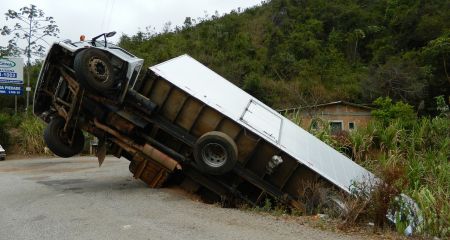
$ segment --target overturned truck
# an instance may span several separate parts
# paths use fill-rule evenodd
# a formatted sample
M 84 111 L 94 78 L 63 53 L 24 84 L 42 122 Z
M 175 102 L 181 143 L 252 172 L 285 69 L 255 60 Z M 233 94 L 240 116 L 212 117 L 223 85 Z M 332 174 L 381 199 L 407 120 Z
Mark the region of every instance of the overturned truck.
M 353 182 L 360 182 L 373 177 L 371 173 L 318 139 L 258 100 L 237 87 L 188 55 L 183 55 L 151 67 L 139 78 L 143 61 L 121 48 L 107 42 L 107 38 L 115 33 L 107 33 L 98 36 L 89 41 L 73 42 L 67 40 L 53 44 L 43 65 L 36 88 L 33 113 L 48 124 L 44 133 L 44 138 L 49 148 L 58 156 L 70 157 L 81 152 L 84 144 L 83 130 L 99 138 L 98 158 L 101 165 L 107 151 L 117 157 L 123 157 L 130 161 L 130 170 L 134 175 L 152 187 L 161 187 L 173 173 L 195 183 L 218 196 L 223 200 L 238 198 L 253 204 L 258 204 L 267 197 L 303 210 L 302 200 L 307 192 L 308 183 L 322 180 L 327 185 L 349 193 Z

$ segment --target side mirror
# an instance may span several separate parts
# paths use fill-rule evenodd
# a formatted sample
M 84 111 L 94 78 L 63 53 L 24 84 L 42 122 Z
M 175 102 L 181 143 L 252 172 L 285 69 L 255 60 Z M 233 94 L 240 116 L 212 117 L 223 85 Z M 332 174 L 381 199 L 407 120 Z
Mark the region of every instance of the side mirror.
M 113 32 L 105 33 L 101 34 L 93 38 L 92 38 L 91 42 L 92 40 L 92 45 L 96 46 L 96 40 L 101 37 L 104 37 L 104 46 L 107 47 L 107 42 L 106 38 L 108 38 L 113 36 L 117 33 L 115 31 L 111 31 Z
M 108 38 L 113 36 L 117 33 L 114 31 L 107 33 L 104 35 Z

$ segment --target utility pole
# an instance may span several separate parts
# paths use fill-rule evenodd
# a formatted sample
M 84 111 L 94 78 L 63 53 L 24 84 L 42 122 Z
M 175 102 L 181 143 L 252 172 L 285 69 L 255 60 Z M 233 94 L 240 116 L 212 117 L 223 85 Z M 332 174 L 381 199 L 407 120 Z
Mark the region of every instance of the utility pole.
M 30 59 L 30 55 L 28 52 L 28 57 L 26 69 L 27 76 L 27 80 L 26 95 L 26 105 L 25 112 L 29 111 L 28 110 L 29 104 L 29 96 L 31 88 L 30 87 L 30 65 L 31 67 Z M 30 51 L 29 49 L 28 51 Z
M 31 57 L 31 46 L 32 28 L 32 20 L 33 19 L 29 18 L 29 33 L 28 38 L 27 59 L 27 67 L 26 65 L 27 73 L 27 78 L 26 97 L 26 105 L 25 112 L 28 112 L 29 102 L 30 86 L 30 69 L 29 69 L 31 65 L 30 59 Z

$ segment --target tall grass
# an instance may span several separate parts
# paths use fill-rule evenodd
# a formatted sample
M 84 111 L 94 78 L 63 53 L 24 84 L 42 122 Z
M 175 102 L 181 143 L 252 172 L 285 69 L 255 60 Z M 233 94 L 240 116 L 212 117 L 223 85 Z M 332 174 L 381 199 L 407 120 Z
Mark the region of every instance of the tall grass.
M 44 152 L 45 144 L 42 136 L 44 129 L 44 124 L 40 120 L 33 116 L 24 116 L 23 120 L 18 127 L 19 131 L 19 135 L 17 140 L 19 147 L 20 145 L 20 150 L 22 154 L 43 154 Z
M 426 236 L 436 236 L 445 238 L 450 236 L 450 118 L 444 115 L 435 118 L 423 117 L 412 121 L 410 117 L 406 122 L 400 118 L 379 120 L 376 118 L 365 127 L 352 131 L 348 136 L 348 141 L 336 141 L 342 137 L 337 138 L 332 136 L 326 124 L 320 123 L 322 127 L 317 130 L 309 129 L 311 133 L 338 150 L 342 150 L 344 142 L 351 151 L 351 156 L 354 160 L 374 173 L 383 180 L 383 185 L 376 188 L 369 201 L 362 199 L 353 201 L 355 206 L 354 211 L 363 216 L 354 216 L 347 218 L 346 222 L 361 219 L 370 220 L 381 226 L 385 224 L 387 211 L 396 205 L 395 197 L 403 193 L 413 198 L 420 207 L 424 221 L 417 227 L 416 232 Z M 399 231 L 403 231 L 407 224 L 399 224 Z M 302 121 L 296 116 L 296 122 Z
M 381 177 L 385 182 L 389 182 L 397 189 L 413 198 L 421 208 L 424 220 L 418 230 L 426 235 L 445 237 L 450 236 L 450 126 L 450 119 L 442 117 L 422 118 L 405 126 L 398 120 L 393 120 L 386 124 L 372 123 L 366 128 L 351 133 L 350 138 L 355 159 Z M 386 173 L 391 173 L 395 170 L 397 176 L 391 176 L 396 181 L 386 181 Z

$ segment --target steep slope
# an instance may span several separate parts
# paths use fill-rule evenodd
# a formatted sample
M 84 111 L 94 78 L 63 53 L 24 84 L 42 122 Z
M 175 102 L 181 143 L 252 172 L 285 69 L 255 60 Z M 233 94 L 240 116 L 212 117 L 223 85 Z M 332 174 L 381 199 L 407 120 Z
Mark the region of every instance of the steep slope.
M 418 106 L 432 107 L 433 97 L 440 95 L 449 95 L 450 84 L 446 68 L 449 62 L 450 12 L 445 10 L 450 8 L 450 1 L 392 0 L 369 1 L 285 0 L 274 0 L 243 11 L 234 11 L 223 16 L 215 16 L 195 19 L 187 18 L 184 25 L 158 33 L 151 31 L 139 32 L 132 36 L 121 36 L 120 45 L 146 60 L 149 65 L 186 53 L 204 63 L 237 85 L 275 108 L 279 108 L 340 99 L 361 102 L 369 102 L 379 96 L 389 96 L 395 100 L 403 100 Z M 423 99 L 425 104 L 419 104 Z

